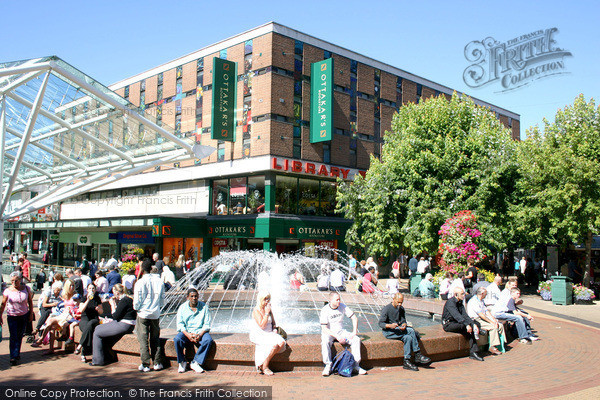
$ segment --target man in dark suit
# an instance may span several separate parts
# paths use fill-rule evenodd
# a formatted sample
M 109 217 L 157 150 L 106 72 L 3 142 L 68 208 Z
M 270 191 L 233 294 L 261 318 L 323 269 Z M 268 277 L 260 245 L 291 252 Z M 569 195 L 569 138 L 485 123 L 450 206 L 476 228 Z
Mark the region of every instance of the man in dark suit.
M 454 297 L 447 300 L 443 308 L 442 321 L 444 331 L 449 332 L 461 333 L 464 336 L 469 340 L 470 348 L 470 353 L 469 358 L 479 361 L 485 361 L 478 353 L 477 337 L 479 330 L 476 322 L 471 319 L 468 315 L 463 302 L 465 298 L 465 292 L 463 288 L 458 287 L 454 289 Z

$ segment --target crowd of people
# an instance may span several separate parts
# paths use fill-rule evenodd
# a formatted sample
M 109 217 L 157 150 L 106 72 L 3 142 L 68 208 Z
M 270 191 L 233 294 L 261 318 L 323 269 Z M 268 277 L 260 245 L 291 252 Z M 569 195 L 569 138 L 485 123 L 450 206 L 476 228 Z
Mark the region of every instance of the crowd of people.
M 139 345 L 141 362 L 138 369 L 144 372 L 163 370 L 166 359 L 160 338 L 159 319 L 166 291 L 175 285 L 175 275 L 157 254 L 143 260 L 122 278 L 119 271 L 115 256 L 94 270 L 93 263 L 82 262 L 76 269 L 66 269 L 64 277 L 61 273 L 50 273 L 50 285 L 39 295 L 37 325 L 33 328 L 34 315 L 33 292 L 26 283 L 25 271 L 30 270 L 25 253 L 18 268 L 10 274 L 10 286 L 3 290 L 0 316 L 6 310 L 10 336 L 10 361 L 13 365 L 19 362 L 22 339 L 28 326 L 32 326 L 33 347 L 49 346 L 44 354 L 54 353 L 56 341 L 74 346 L 74 352 L 91 366 L 101 366 L 117 360 L 112 348 L 123 336 L 135 331 Z M 531 327 L 532 316 L 518 306 L 522 304 L 517 278 L 510 277 L 502 290 L 502 279 L 499 275 L 489 284 L 473 265 L 469 264 L 465 273 L 447 274 L 440 286 L 440 296 L 445 302 L 442 315 L 443 331 L 459 333 L 466 337 L 470 346 L 470 358 L 483 362 L 478 342 L 480 335 L 488 335 L 489 351 L 493 356 L 502 354 L 507 335 L 504 322 L 514 326 L 519 343 L 528 344 L 538 340 Z M 361 366 L 361 340 L 358 334 L 357 315 L 340 299 L 349 278 L 341 269 L 324 264 L 316 280 L 317 291 L 330 291 L 327 302 L 320 311 L 322 361 L 324 365 L 322 376 L 335 372 L 335 364 L 332 358 L 332 345 L 336 341 L 350 349 L 353 370 L 360 375 L 368 373 Z M 189 369 L 202 374 L 211 347 L 215 343 L 210 334 L 211 316 L 209 306 L 201 301 L 199 291 L 194 287 L 187 289 L 186 300 L 177 310 L 177 334 L 174 339 L 179 372 L 184 374 Z M 421 352 L 420 334 L 407 320 L 403 306 L 404 296 L 400 291 L 400 268 L 396 277 L 388 280 L 387 289 L 392 301 L 382 309 L 379 324 L 384 336 L 391 340 L 401 340 L 404 345 L 403 368 L 413 371 L 430 364 L 432 360 Z M 249 340 L 255 345 L 255 367 L 260 374 L 273 375 L 270 364 L 274 356 L 287 348 L 287 334 L 277 323 L 271 304 L 271 294 L 258 284 L 256 306 L 252 312 Z M 378 283 L 378 269 L 371 257 L 361 263 L 355 262 L 355 274 L 350 276 L 364 293 L 372 293 Z M 429 272 L 418 287 L 425 299 L 436 296 Z M 290 275 L 290 289 L 300 290 L 307 284 L 298 269 Z M 184 351 L 189 346 L 198 347 L 193 359 L 189 364 Z M 352 323 L 352 331 L 345 330 L 342 323 L 347 317 Z M 82 332 L 75 348 L 74 341 L 76 328 Z M 237 274 L 233 273 L 224 285 L 225 289 Z M 426 270 L 430 267 L 419 267 L 417 262 L 417 271 Z

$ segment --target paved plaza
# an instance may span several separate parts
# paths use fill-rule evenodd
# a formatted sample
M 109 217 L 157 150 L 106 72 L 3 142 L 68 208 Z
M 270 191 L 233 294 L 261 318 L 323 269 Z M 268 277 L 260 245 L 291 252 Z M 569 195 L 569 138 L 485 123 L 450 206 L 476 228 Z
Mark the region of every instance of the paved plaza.
M 91 367 L 80 362 L 78 356 L 64 354 L 60 351 L 51 356 L 42 356 L 43 350 L 35 349 L 24 343 L 21 364 L 15 367 L 8 367 L 8 331 L 4 329 L 4 339 L 0 345 L 0 384 L 13 386 L 76 385 L 88 385 L 94 387 L 115 387 L 136 388 L 157 386 L 205 388 L 227 386 L 272 386 L 274 399 L 312 398 L 331 399 L 350 399 L 371 398 L 396 394 L 404 398 L 512 398 L 539 399 L 554 398 L 577 399 L 600 399 L 600 372 L 596 364 L 600 357 L 600 305 L 555 306 L 534 295 L 525 296 L 525 305 L 529 307 L 535 317 L 533 325 L 542 340 L 529 345 L 512 342 L 503 356 L 488 356 L 483 363 L 464 358 L 433 363 L 430 369 L 421 368 L 419 372 L 406 371 L 400 367 L 377 368 L 370 370 L 368 375 L 345 378 L 337 376 L 323 377 L 317 372 L 281 372 L 272 377 L 261 376 L 252 371 L 210 371 L 200 375 L 191 371 L 179 375 L 175 368 L 143 374 L 138 371 L 136 364 L 119 363 L 104 367 Z

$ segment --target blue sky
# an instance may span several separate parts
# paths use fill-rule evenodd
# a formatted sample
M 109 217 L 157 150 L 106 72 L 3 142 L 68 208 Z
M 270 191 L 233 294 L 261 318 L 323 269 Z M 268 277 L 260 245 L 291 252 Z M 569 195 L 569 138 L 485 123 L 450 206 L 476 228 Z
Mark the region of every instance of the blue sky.
M 600 32 L 597 28 L 600 14 L 600 1 L 560 1 L 529 2 L 523 1 L 483 2 L 452 1 L 311 1 L 279 2 L 257 1 L 185 1 L 169 2 L 149 1 L 106 1 L 102 2 L 58 1 L 1 2 L 0 13 L 3 17 L 0 62 L 52 55 L 57 55 L 102 83 L 108 85 L 267 22 L 274 21 L 381 61 L 510 110 L 521 115 L 521 135 L 524 139 L 527 127 L 541 123 L 544 117 L 553 120 L 556 110 L 572 103 L 579 93 L 598 99 L 600 91 L 598 67 L 600 63 Z M 540 79 L 522 88 L 505 93 L 498 93 L 502 89 L 498 83 L 482 88 L 469 88 L 463 80 L 463 71 L 471 64 L 465 59 L 464 49 L 469 42 L 492 37 L 501 43 L 528 33 L 555 27 L 560 31 L 554 37 L 557 46 L 571 52 L 572 56 L 564 59 L 566 74 Z

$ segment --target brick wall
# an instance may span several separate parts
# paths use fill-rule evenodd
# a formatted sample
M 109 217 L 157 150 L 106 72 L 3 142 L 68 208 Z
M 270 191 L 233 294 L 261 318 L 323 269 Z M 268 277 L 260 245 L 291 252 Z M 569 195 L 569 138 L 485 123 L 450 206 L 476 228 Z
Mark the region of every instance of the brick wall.
M 374 135 L 374 113 L 375 105 L 372 101 L 359 98 L 357 100 L 357 132 L 370 135 Z
M 182 92 L 187 92 L 187 91 L 195 89 L 197 85 L 197 61 L 195 60 L 190 62 L 183 65 L 182 70 Z
M 302 85 L 302 118 L 303 120 L 310 121 L 310 90 L 311 88 L 309 83 L 307 82 L 303 82 Z M 334 115 L 335 117 L 335 113 L 334 111 Z
M 277 121 L 271 121 L 271 134 L 270 138 L 271 154 L 276 156 L 289 157 L 293 157 L 293 127 L 291 124 Z M 284 139 L 280 139 L 283 135 Z
M 330 152 L 331 156 L 331 163 L 339 165 L 350 165 L 350 160 L 349 149 L 350 137 L 339 135 L 334 134 L 333 139 L 331 143 L 331 148 Z
M 423 100 L 428 99 L 434 96 L 435 96 L 435 92 L 433 89 L 423 86 L 422 89 L 422 94 L 421 99 Z
M 124 87 L 119 89 L 118 89 L 114 91 L 116 94 L 122 97 L 124 97 L 125 90 Z
M 513 139 L 518 140 L 520 140 L 520 121 L 515 119 L 513 119 L 512 124 L 512 135 Z
M 391 131 L 391 124 L 393 116 L 396 111 L 393 107 L 390 107 L 385 105 L 381 105 L 381 113 L 380 124 L 381 130 L 380 134 L 382 138 L 383 138 L 385 131 Z
M 162 119 L 163 123 L 169 126 L 169 127 L 174 128 L 175 124 L 175 101 L 168 103 L 162 105 Z
M 374 95 L 374 68 L 358 62 L 357 75 L 357 90 L 363 93 Z
M 334 61 L 334 83 L 337 85 L 343 86 L 350 89 L 350 68 L 351 64 L 350 59 L 345 57 L 334 54 L 333 57 Z
M 310 129 L 307 127 L 301 127 L 302 143 L 302 150 L 301 155 L 303 159 L 311 161 L 322 161 L 323 155 L 323 146 L 322 142 L 312 144 L 310 141 Z
M 380 97 L 383 99 L 394 102 L 396 101 L 396 91 L 397 77 L 391 74 L 384 71 L 381 71 Z
M 260 69 L 272 65 L 272 48 L 273 34 L 269 33 L 262 36 L 253 39 L 253 69 Z
M 271 104 L 271 112 L 277 114 L 286 116 L 291 118 L 295 115 L 293 114 L 294 98 L 294 80 L 293 78 L 276 74 L 272 74 L 272 90 L 270 98 Z M 280 102 L 282 98 L 284 102 Z
M 148 104 L 157 101 L 157 85 L 158 79 L 157 74 L 146 79 L 145 98 L 145 103 Z
M 337 128 L 346 130 L 350 130 L 350 95 L 343 93 L 335 91 L 334 94 L 334 127 Z
M 175 68 L 168 70 L 163 73 L 163 98 L 168 98 L 174 96 L 176 93 L 176 69 Z
M 140 106 L 140 93 L 141 83 L 137 82 L 130 85 L 129 94 L 129 101 L 136 106 Z
M 196 100 L 195 96 L 188 96 L 182 100 L 181 125 L 181 130 L 183 133 L 193 131 L 195 130 L 196 121 L 195 110 L 196 104 Z
M 403 79 L 402 84 L 402 104 L 406 104 L 410 102 L 416 103 L 417 99 L 417 88 L 416 83 L 405 79 Z
M 243 73 L 244 63 L 244 43 L 240 43 L 227 49 L 227 60 L 232 61 L 237 63 L 238 73 L 239 74 Z
M 305 43 L 303 46 L 303 74 L 311 77 L 311 64 L 324 59 L 324 53 L 323 49 L 312 46 Z
M 272 87 L 271 89 L 272 74 L 268 73 L 269 74 L 255 75 L 252 79 L 252 115 L 257 116 L 269 113 L 271 112 L 271 107 L 270 103 Z
M 368 169 L 370 162 L 370 154 L 372 154 L 374 150 L 374 143 L 362 140 L 357 140 L 357 168 L 362 169 Z
M 212 76 L 213 62 L 213 58 L 218 57 L 220 53 L 214 53 L 205 57 L 204 58 L 204 64 L 203 85 L 205 86 L 211 84 L 212 84 L 213 74 Z
M 206 90 L 203 92 L 202 101 L 203 112 L 202 115 L 202 127 L 207 128 L 211 127 L 212 119 L 211 111 L 212 105 L 212 90 Z
M 294 45 L 295 41 L 293 39 L 279 35 L 280 34 L 273 34 L 272 45 L 272 65 L 281 68 L 291 71 L 294 71 Z

